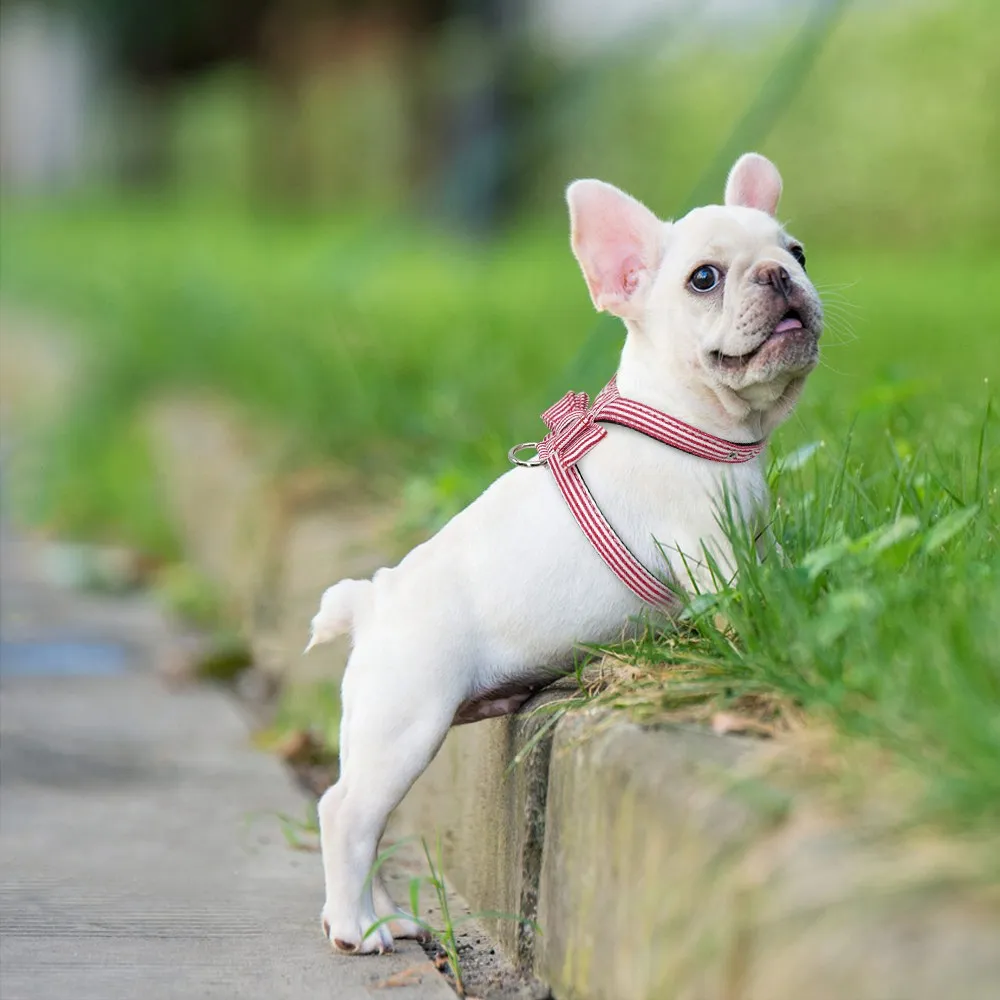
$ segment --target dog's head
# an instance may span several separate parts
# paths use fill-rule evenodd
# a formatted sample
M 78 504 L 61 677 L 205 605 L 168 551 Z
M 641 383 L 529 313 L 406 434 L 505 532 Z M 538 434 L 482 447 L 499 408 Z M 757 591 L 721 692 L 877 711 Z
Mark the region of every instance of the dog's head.
M 581 266 L 596 309 L 617 315 L 626 322 L 630 338 L 641 342 L 641 364 L 652 369 L 646 376 L 667 378 L 715 401 L 731 419 L 753 421 L 765 434 L 790 412 L 807 374 L 816 366 L 823 317 L 820 299 L 806 273 L 804 249 L 774 218 L 783 183 L 774 164 L 758 154 L 745 154 L 733 167 L 726 184 L 724 205 L 696 208 L 677 222 L 663 222 L 637 201 L 611 185 L 595 180 L 577 180 L 568 188 L 573 250 Z

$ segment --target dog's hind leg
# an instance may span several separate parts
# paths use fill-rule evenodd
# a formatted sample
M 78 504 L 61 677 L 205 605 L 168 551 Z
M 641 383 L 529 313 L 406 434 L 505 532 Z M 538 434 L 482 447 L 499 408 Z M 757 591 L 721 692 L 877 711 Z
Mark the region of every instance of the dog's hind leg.
M 391 681 L 359 647 L 352 656 L 344 681 L 342 739 L 350 747 L 338 782 L 326 792 L 318 805 L 327 900 L 322 915 L 324 931 L 337 950 L 349 953 L 368 953 L 391 949 L 393 937 L 385 923 L 366 937 L 366 932 L 379 918 L 370 874 L 388 817 L 436 753 L 448 732 L 458 704 L 452 700 L 427 699 L 425 676 L 411 652 L 412 668 L 401 673 L 393 669 Z

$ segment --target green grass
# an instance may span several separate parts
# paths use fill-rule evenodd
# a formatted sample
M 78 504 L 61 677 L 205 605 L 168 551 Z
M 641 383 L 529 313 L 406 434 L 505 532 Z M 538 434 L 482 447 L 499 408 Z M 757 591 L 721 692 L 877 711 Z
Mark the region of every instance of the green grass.
M 241 403 L 251 420 L 284 426 L 294 447 L 289 463 L 333 460 L 358 467 L 407 497 L 411 519 L 426 532 L 467 501 L 506 466 L 506 447 L 539 431 L 538 412 L 570 387 L 596 390 L 613 370 L 622 331 L 593 314 L 562 228 L 519 232 L 489 246 L 472 246 L 404 224 L 365 219 L 329 221 L 259 218 L 163 204 L 110 202 L 67 206 L 5 205 L 0 255 L 5 300 L 61 317 L 85 346 L 90 370 L 66 425 L 56 430 L 31 499 L 35 515 L 69 535 L 120 537 L 144 547 L 170 549 L 135 417 L 150 396 L 177 388 L 216 391 Z M 1000 563 L 997 533 L 997 416 L 987 405 L 997 375 L 999 260 L 975 251 L 833 249 L 813 240 L 809 266 L 829 305 L 823 359 L 794 418 L 774 436 L 772 455 L 789 455 L 812 441 L 825 442 L 796 468 L 775 469 L 776 530 L 793 567 L 745 562 L 739 584 L 705 605 L 697 604 L 686 653 L 709 665 L 701 683 L 719 704 L 766 691 L 783 693 L 848 733 L 877 741 L 926 778 L 929 804 L 964 822 L 1000 819 Z M 678 647 L 666 641 L 631 651 L 647 663 L 677 660 Z M 724 635 L 712 622 L 721 608 L 733 627 Z
M 1000 137 L 992 98 L 1000 86 L 1000 66 L 991 51 L 1000 26 L 1000 7 L 991 0 L 915 0 L 904 5 L 845 0 L 804 79 L 770 88 L 772 73 L 783 78 L 803 50 L 799 27 L 819 6 L 831 7 L 838 0 L 812 0 L 783 8 L 780 19 L 743 30 L 735 44 L 733 26 L 720 22 L 707 32 L 684 10 L 659 33 L 648 31 L 617 49 L 601 47 L 604 73 L 587 67 L 568 83 L 534 127 L 544 151 L 526 183 L 540 212 L 558 210 L 552 192 L 572 177 L 595 176 L 611 180 L 653 207 L 701 190 L 705 202 L 720 189 L 730 162 L 716 162 L 716 155 L 734 132 L 779 164 L 787 183 L 780 210 L 803 238 L 906 249 L 915 245 L 995 245 L 1000 219 L 1000 195 L 994 180 L 1000 168 Z M 761 88 L 771 95 L 753 130 L 740 129 Z
M 369 471 L 423 468 L 461 454 L 465 464 L 492 465 L 544 404 L 555 377 L 593 321 L 574 266 L 561 240 L 531 239 L 500 249 L 470 247 L 396 225 L 256 219 L 167 206 L 114 204 L 48 212 L 5 206 L 0 255 L 5 296 L 70 317 L 93 348 L 85 398 L 78 402 L 73 440 L 54 457 L 60 469 L 77 466 L 67 479 L 53 475 L 43 506 L 68 530 L 94 530 L 89 503 L 75 491 L 100 492 L 105 511 L 125 516 L 128 505 L 116 503 L 109 477 L 82 474 L 97 450 L 126 454 L 123 418 L 155 392 L 177 387 L 219 390 L 244 404 L 250 417 L 291 427 L 301 460 L 331 455 Z
M 1000 559 L 995 441 L 998 421 L 984 404 L 951 423 L 941 421 L 942 414 L 902 408 L 885 420 L 861 420 L 825 448 L 809 453 L 800 468 L 774 463 L 772 478 L 778 500 L 773 523 L 788 562 L 756 562 L 752 542 L 729 523 L 740 554 L 738 581 L 692 600 L 683 639 L 654 637 L 615 651 L 627 660 L 644 664 L 667 693 L 652 696 L 665 716 L 683 700 L 706 701 L 714 711 L 767 702 L 776 692 L 848 734 L 878 742 L 924 777 L 928 794 L 923 804 L 936 818 L 995 825 L 1000 818 Z M 648 697 L 628 700 L 649 719 L 658 713 Z M 677 673 L 678 689 L 670 687 L 676 664 L 698 668 Z

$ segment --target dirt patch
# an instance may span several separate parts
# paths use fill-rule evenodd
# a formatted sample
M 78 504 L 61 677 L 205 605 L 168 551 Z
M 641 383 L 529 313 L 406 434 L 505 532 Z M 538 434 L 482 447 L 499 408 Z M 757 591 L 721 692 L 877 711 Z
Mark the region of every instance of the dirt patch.
M 481 1000 L 549 1000 L 551 993 L 547 986 L 529 974 L 520 971 L 503 955 L 478 921 L 465 919 L 470 916 L 470 908 L 456 892 L 448 891 L 448 906 L 454 923 L 466 920 L 455 928 L 455 933 L 466 997 Z M 397 901 L 407 899 L 409 880 L 427 875 L 428 869 L 419 844 L 411 840 L 393 855 L 387 881 L 389 890 Z M 421 917 L 436 928 L 443 924 L 440 910 L 428 886 L 421 890 Z M 455 989 L 456 982 L 444 953 L 437 942 L 432 940 L 424 946 L 427 954 Z

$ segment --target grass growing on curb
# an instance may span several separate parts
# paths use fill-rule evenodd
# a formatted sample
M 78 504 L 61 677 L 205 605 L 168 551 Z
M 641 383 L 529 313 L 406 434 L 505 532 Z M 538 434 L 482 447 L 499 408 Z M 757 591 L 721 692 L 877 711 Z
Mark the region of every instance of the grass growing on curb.
M 625 700 L 648 720 L 668 713 L 686 700 L 709 702 L 713 711 L 749 712 L 758 716 L 781 711 L 775 696 L 834 723 L 841 732 L 877 742 L 925 776 L 930 794 L 926 805 L 940 816 L 975 823 L 1000 821 L 1000 572 L 997 487 L 988 463 L 997 417 L 984 407 L 979 428 L 969 428 L 965 447 L 947 441 L 946 429 L 921 441 L 919 418 L 885 435 L 880 454 L 857 455 L 852 437 L 838 447 L 802 451 L 772 465 L 771 479 L 778 498 L 773 525 L 787 558 L 758 563 L 751 539 L 730 523 L 739 565 L 735 582 L 721 581 L 717 594 L 694 596 L 685 612 L 685 627 L 676 635 L 652 637 L 613 652 L 661 683 Z

